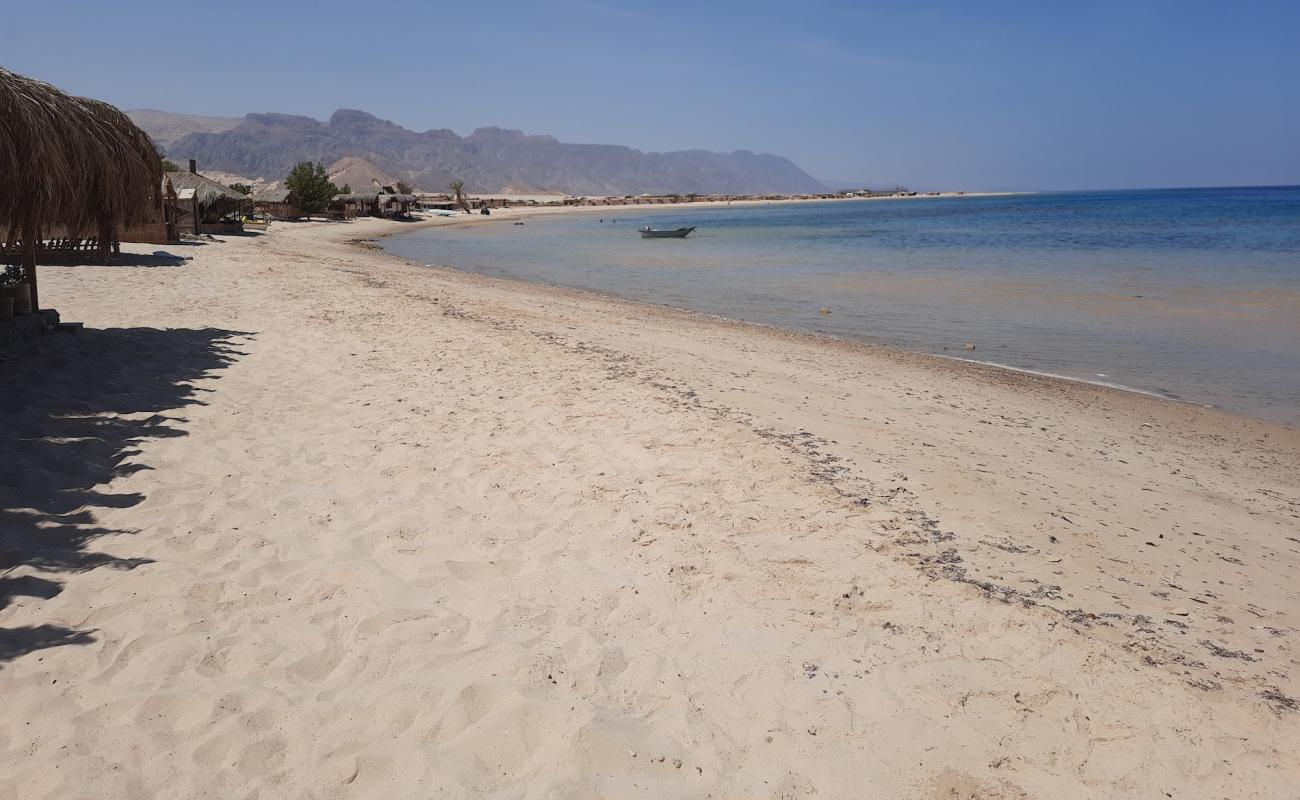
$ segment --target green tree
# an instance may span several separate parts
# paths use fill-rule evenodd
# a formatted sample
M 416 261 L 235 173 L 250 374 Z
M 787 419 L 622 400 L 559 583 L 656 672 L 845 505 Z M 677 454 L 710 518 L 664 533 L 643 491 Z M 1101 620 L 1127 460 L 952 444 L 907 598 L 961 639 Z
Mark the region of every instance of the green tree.
M 242 183 L 233 183 L 228 187 L 232 190 L 246 196 L 251 195 L 253 189 L 251 185 Z
M 330 180 L 323 165 L 307 161 L 297 164 L 285 179 L 285 188 L 297 199 L 299 208 L 309 214 L 324 209 L 335 195 L 340 194 L 339 190 Z
M 449 184 L 449 189 L 455 202 L 459 205 L 462 210 L 468 211 L 469 209 L 464 193 L 464 181 L 458 179 L 452 180 Z
M 414 190 L 411 185 L 403 181 L 398 181 L 396 187 L 399 194 L 413 194 Z
M 176 163 L 168 159 L 162 159 L 162 165 L 164 172 L 178 172 L 182 170 Z
M 341 189 L 339 194 L 351 194 L 352 190 L 349 184 L 345 183 Z

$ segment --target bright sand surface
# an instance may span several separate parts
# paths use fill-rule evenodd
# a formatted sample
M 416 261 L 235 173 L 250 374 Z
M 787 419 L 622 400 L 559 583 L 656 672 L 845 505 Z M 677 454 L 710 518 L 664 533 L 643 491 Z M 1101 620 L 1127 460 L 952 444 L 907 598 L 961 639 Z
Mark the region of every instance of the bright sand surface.
M 123 266 L 42 267 L 42 298 L 88 330 L 52 336 L 1 363 L 0 796 L 28 798 L 473 797 L 1276 798 L 1300 794 L 1297 631 L 1300 626 L 1300 434 L 1290 429 L 1114 390 L 821 339 L 653 307 L 408 264 L 346 242 L 407 228 L 397 223 L 275 224 L 270 234 L 168 248 L 193 259 L 178 264 L 133 244 Z

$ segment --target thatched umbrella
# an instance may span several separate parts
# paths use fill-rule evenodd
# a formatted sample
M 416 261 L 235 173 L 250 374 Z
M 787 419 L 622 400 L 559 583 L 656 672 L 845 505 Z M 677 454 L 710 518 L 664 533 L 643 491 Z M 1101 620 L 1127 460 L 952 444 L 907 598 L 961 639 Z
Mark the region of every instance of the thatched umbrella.
M 101 101 L 71 96 L 50 85 L 0 68 L 0 187 L 0 243 L 7 249 L 22 244 L 24 265 L 31 288 L 33 305 L 37 306 L 35 257 L 41 232 L 58 229 L 70 237 L 95 232 L 103 249 L 119 229 L 149 221 L 159 201 L 162 170 L 161 161 L 149 137 L 118 109 Z

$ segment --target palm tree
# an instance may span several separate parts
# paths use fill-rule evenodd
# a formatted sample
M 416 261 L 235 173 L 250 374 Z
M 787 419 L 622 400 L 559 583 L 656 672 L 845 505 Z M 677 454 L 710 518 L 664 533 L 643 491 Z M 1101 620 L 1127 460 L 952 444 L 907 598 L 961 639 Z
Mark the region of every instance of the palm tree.
M 449 189 L 454 199 L 462 210 L 469 211 L 468 205 L 464 193 L 464 181 L 457 179 L 449 182 Z

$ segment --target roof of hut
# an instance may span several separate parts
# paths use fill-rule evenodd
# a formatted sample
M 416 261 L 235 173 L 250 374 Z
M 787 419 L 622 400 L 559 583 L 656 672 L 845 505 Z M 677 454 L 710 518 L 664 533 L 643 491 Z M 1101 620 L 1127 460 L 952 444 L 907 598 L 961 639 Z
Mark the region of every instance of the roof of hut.
M 185 171 L 167 172 L 164 177 L 169 181 L 178 194 L 187 189 L 192 189 L 198 199 L 199 205 L 205 207 L 220 204 L 243 203 L 251 200 L 251 198 L 197 173 Z
M 417 200 L 416 195 L 382 192 L 354 192 L 336 195 L 331 199 L 335 201 L 352 202 L 363 202 L 367 203 L 381 201 L 413 202 Z
M 161 160 L 148 136 L 118 109 L 100 101 L 71 96 L 50 85 L 0 68 L 0 175 L 5 175 L 5 191 L 0 193 L 0 240 L 9 245 L 21 239 L 25 229 L 59 229 L 72 234 L 96 229 L 100 225 L 127 227 L 147 221 L 157 203 L 162 171 Z
M 252 197 L 253 202 L 268 203 L 285 203 L 289 201 L 290 190 L 283 188 L 278 189 L 268 190 L 256 193 Z

